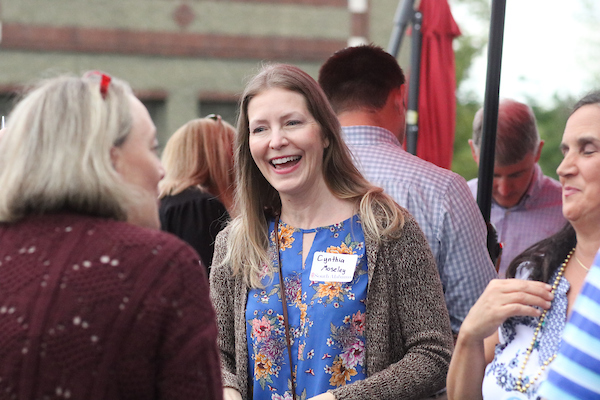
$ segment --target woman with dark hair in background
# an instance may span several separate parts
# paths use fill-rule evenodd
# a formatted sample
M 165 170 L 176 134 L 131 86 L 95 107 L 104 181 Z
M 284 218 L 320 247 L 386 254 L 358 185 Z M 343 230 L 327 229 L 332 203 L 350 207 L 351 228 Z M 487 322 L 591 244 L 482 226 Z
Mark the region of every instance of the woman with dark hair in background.
M 190 121 L 177 130 L 168 141 L 163 152 L 162 161 L 165 171 L 165 176 L 159 184 L 161 201 L 159 212 L 162 229 L 174 234 L 188 243 L 198 252 L 203 263 L 208 269 L 211 265 L 215 239 L 218 233 L 223 229 L 232 213 L 234 186 L 233 157 L 233 144 L 235 129 L 228 123 L 222 120 L 220 116 L 213 115 L 207 117 Z

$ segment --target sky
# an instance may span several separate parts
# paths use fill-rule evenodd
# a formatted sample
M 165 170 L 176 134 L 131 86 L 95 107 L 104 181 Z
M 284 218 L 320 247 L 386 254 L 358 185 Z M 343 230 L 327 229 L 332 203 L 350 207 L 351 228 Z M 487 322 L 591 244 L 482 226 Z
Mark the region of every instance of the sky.
M 507 0 L 506 11 L 500 87 L 500 97 L 508 97 L 523 101 L 533 98 L 541 105 L 550 105 L 555 94 L 564 97 L 569 95 L 578 98 L 592 89 L 600 89 L 600 2 L 592 0 Z M 487 68 L 487 49 L 475 60 L 470 71 L 470 77 L 461 90 L 473 90 L 481 101 L 484 97 Z M 455 2 L 451 2 L 452 11 L 459 26 L 463 32 L 485 32 L 485 37 L 489 37 L 489 26 L 478 26 L 469 15 L 469 11 Z

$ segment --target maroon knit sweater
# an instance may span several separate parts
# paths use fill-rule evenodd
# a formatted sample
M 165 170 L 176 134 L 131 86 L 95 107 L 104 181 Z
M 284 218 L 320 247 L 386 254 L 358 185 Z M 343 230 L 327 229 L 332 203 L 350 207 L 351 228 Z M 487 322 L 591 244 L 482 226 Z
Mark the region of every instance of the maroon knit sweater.
M 215 315 L 210 301 L 206 274 L 194 251 L 172 235 L 116 221 L 73 214 L 27 217 L 15 224 L 0 224 L 0 399 L 215 399 L 222 399 L 222 392 Z

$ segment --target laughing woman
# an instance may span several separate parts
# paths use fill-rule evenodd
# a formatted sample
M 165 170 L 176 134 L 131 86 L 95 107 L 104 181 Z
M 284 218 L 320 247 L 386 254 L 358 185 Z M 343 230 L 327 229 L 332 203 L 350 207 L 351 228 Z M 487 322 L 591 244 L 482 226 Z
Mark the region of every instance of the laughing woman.
M 352 164 L 351 156 L 341 137 L 340 125 L 318 84 L 300 69 L 286 64 L 266 67 L 248 83 L 241 100 L 236 144 L 237 188 L 238 215 L 217 239 L 211 277 L 211 296 L 217 312 L 225 399 L 415 399 L 424 397 L 443 387 L 452 347 L 452 338 L 441 286 L 429 246 L 414 219 L 378 188 L 369 184 Z

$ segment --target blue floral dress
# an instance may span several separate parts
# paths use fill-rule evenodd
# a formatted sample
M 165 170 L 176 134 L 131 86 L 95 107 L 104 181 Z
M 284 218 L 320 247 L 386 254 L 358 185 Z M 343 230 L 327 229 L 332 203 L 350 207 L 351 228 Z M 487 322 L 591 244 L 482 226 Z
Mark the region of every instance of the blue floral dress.
M 290 331 L 293 367 L 296 378 L 296 393 L 302 400 L 367 377 L 364 362 L 365 336 L 365 304 L 368 280 L 363 230 L 358 217 L 354 216 L 348 220 L 330 226 L 309 230 L 298 229 L 280 222 L 278 228 L 280 246 L 279 250 L 284 280 Z M 246 313 L 250 378 L 253 382 L 253 399 L 291 400 L 291 378 L 281 298 L 277 260 L 274 260 L 274 275 L 272 280 L 266 275 L 263 279 L 264 289 L 249 290 Z M 353 278 L 348 282 L 331 282 L 309 281 L 315 251 L 340 254 L 356 254 L 358 259 Z M 302 267 L 303 234 L 315 232 L 315 236 L 310 250 Z M 274 221 L 270 221 L 271 242 L 275 244 Z

